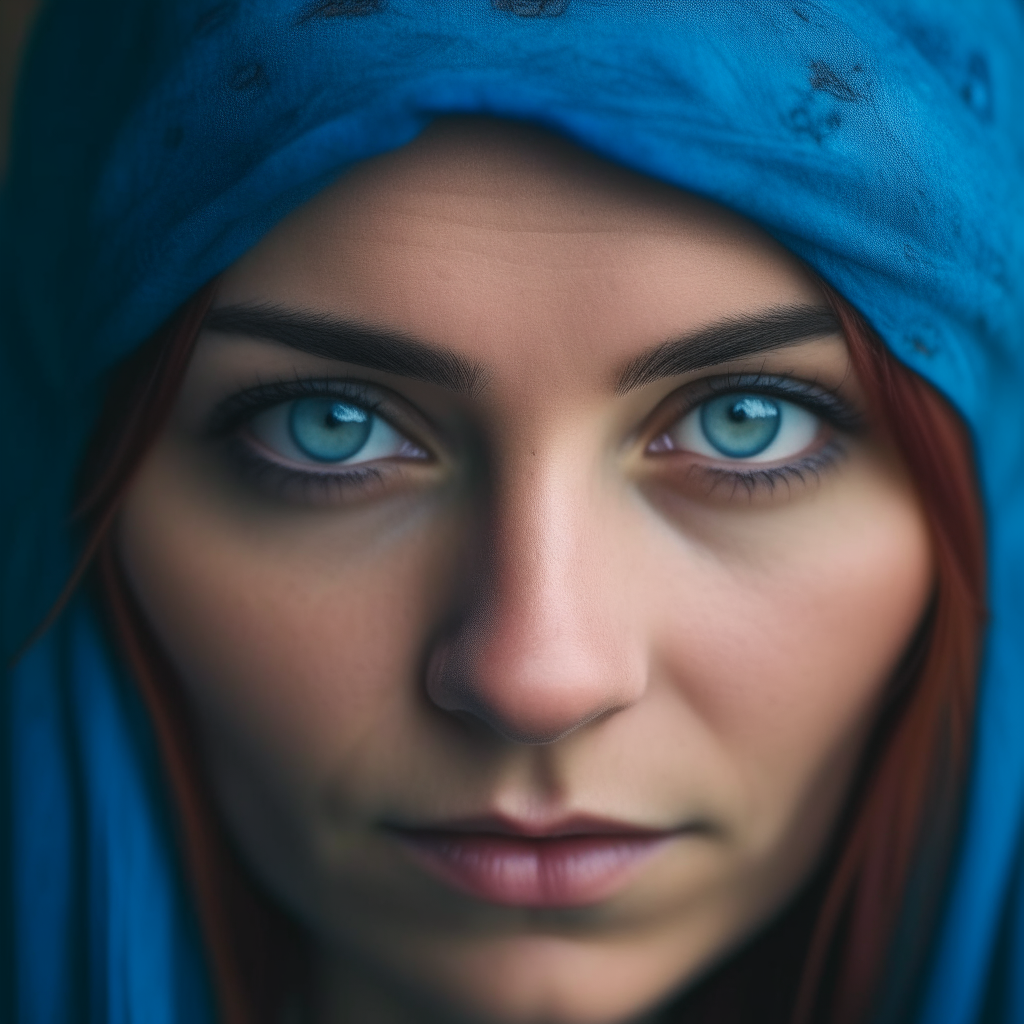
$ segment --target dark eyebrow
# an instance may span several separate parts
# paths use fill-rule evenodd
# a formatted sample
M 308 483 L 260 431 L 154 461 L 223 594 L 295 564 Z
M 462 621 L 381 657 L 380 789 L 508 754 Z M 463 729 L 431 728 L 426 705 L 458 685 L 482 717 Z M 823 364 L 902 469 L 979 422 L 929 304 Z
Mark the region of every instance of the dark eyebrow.
M 426 344 L 397 330 L 305 311 L 296 311 L 273 305 L 235 305 L 211 309 L 204 322 L 204 328 L 229 334 L 246 336 L 274 341 L 303 352 L 434 384 L 447 389 L 471 395 L 479 391 L 487 379 L 483 369 L 450 350 Z
M 657 346 L 631 360 L 622 371 L 616 386 L 616 393 L 622 394 L 668 376 L 692 372 L 742 357 L 769 351 L 814 338 L 841 333 L 841 326 L 832 311 L 826 307 L 801 305 L 771 308 L 755 314 L 724 319 L 682 337 Z

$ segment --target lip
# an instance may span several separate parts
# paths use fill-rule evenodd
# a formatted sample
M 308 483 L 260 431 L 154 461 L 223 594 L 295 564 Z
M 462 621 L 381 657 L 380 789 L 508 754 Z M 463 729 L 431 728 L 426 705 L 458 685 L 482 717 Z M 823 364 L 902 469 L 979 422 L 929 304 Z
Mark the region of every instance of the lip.
M 585 906 L 607 899 L 626 886 L 652 857 L 680 832 L 652 830 L 596 818 L 576 817 L 548 823 L 516 822 L 506 818 L 475 818 L 425 827 L 393 827 L 389 829 L 419 867 L 438 880 L 462 892 L 492 904 L 536 908 L 565 908 Z

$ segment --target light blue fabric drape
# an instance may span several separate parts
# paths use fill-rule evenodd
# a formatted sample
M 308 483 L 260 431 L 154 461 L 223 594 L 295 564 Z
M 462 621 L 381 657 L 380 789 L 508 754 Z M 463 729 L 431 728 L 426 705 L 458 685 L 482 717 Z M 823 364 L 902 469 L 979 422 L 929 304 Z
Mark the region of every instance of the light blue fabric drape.
M 12 163 L 0 208 L 0 420 L 5 472 L 0 488 L 0 636 L 5 659 L 19 646 L 60 588 L 77 543 L 67 523 L 75 476 L 109 368 L 153 331 L 181 301 L 253 244 L 275 221 L 359 159 L 402 145 L 440 113 L 475 112 L 539 122 L 614 160 L 725 204 L 762 224 L 862 310 L 897 356 L 947 394 L 972 428 L 988 517 L 991 618 L 964 835 L 919 1024 L 983 1024 L 1024 1022 L 1024 417 L 1024 7 L 1019 0 L 547 0 L 380 0 L 52 0 L 41 18 L 21 86 Z M 8 676 L 4 693 L 4 897 L 8 1010 L 21 1023 L 200 1020 L 206 982 L 174 855 L 151 737 L 83 597 Z

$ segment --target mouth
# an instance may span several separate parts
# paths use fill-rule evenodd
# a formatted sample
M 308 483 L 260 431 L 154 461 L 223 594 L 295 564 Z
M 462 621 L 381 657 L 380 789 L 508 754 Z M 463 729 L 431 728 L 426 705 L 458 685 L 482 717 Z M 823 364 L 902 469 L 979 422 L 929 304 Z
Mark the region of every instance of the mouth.
M 576 817 L 540 826 L 498 818 L 481 818 L 428 827 L 388 827 L 415 863 L 432 877 L 464 893 L 493 904 L 527 908 L 569 908 L 590 905 L 609 898 L 627 885 L 651 857 L 680 834 L 680 830 L 650 830 L 600 819 Z

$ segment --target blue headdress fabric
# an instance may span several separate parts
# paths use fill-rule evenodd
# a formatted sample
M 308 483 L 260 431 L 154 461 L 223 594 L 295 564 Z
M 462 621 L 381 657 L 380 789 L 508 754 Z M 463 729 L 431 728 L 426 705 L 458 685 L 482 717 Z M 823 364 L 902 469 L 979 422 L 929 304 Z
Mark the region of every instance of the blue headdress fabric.
M 77 474 L 111 368 L 144 340 L 189 296 L 256 242 L 275 222 L 355 162 L 405 144 L 439 114 L 478 113 L 539 123 L 615 162 L 711 198 L 758 222 L 862 310 L 896 356 L 946 394 L 972 429 L 987 516 L 991 611 L 963 833 L 918 1024 L 1009 1024 L 1024 1021 L 1024 88 L 1024 4 L 1009 0 L 440 0 L 54 0 L 42 11 L 20 86 L 12 158 L 0 208 L 0 432 L 4 445 L 0 506 L 0 649 L 6 666 L 62 588 L 80 541 L 70 523 Z M 0 1011 L 21 1024 L 211 1021 L 209 987 L 149 725 L 84 593 L 6 673 L 2 695 L 3 807 L 1 924 L 5 949 Z

